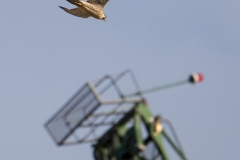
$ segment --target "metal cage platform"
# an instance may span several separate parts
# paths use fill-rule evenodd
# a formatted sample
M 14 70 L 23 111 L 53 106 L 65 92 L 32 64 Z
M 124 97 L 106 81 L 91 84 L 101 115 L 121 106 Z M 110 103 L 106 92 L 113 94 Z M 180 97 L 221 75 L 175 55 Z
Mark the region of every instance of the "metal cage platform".
M 54 114 L 52 118 L 46 122 L 45 126 L 47 130 L 57 145 L 61 146 L 81 143 L 92 142 L 96 141 L 106 130 L 110 128 L 115 124 L 130 110 L 135 106 L 135 104 L 143 100 L 138 83 L 132 71 L 131 70 L 127 70 L 115 75 L 107 75 L 100 79 L 96 81 L 90 81 L 83 85 L 73 96 L 58 112 Z M 129 97 L 125 96 L 130 93 L 140 93 L 136 95 Z

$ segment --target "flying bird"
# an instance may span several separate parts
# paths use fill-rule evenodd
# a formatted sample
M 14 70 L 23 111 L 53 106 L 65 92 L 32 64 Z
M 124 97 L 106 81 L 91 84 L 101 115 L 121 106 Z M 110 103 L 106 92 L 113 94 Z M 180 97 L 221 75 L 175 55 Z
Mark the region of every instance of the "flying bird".
M 106 16 L 103 11 L 104 7 L 109 0 L 89 0 L 85 1 L 75 0 L 66 0 L 70 3 L 78 7 L 76 8 L 70 9 L 64 8 L 66 7 L 58 6 L 68 13 L 78 17 L 84 18 L 93 17 L 97 19 L 106 21 Z

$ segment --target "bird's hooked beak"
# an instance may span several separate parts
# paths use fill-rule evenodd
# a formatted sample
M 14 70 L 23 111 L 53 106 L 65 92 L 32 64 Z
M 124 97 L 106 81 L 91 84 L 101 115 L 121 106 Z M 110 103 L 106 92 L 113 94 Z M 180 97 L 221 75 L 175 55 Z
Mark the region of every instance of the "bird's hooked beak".
M 103 20 L 106 22 L 106 15 L 104 14 Z

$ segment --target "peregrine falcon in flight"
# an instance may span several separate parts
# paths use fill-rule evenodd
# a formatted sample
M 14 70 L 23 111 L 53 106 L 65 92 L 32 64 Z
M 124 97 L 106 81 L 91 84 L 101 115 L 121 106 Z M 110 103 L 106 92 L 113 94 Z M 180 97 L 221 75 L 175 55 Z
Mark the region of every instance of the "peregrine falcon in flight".
M 104 7 L 108 1 L 109 0 L 89 0 L 85 1 L 75 0 L 67 0 L 67 1 L 76 6 L 77 6 L 77 8 L 69 9 L 65 8 L 61 6 L 58 6 L 68 13 L 78 17 L 86 18 L 90 17 L 90 16 L 95 18 L 98 19 L 106 21 L 106 16 L 103 11 Z

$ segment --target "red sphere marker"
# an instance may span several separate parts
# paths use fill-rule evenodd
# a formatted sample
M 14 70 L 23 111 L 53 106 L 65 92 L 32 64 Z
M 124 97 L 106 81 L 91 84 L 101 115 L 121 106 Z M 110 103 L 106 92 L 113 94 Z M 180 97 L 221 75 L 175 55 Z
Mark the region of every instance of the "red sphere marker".
M 189 80 L 189 82 L 194 83 L 198 83 L 202 82 L 204 78 L 203 74 L 199 73 L 192 73 L 194 74 L 190 75 Z

